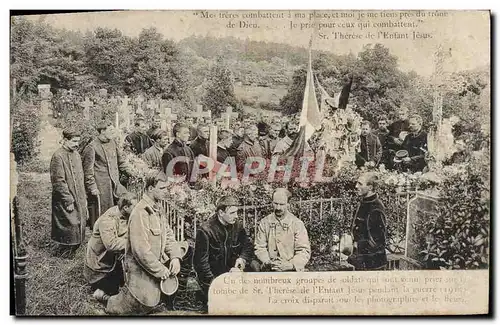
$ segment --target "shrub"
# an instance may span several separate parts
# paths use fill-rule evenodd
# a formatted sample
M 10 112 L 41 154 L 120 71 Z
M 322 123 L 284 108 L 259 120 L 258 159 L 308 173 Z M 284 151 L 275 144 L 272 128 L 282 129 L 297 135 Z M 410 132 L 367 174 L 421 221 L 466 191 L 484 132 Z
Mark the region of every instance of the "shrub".
M 472 269 L 487 268 L 489 263 L 489 226 L 490 222 L 489 201 L 489 190 L 485 185 L 479 173 L 470 166 L 466 174 L 452 176 L 443 183 L 442 198 L 438 207 L 437 214 L 429 219 L 429 216 L 420 218 L 415 227 L 417 242 L 425 268 L 434 269 Z
M 37 104 L 28 99 L 14 98 L 11 103 L 11 151 L 14 153 L 16 162 L 21 165 L 36 157 L 39 151 L 39 146 L 40 142 L 38 136 L 40 131 L 41 117 L 41 111 Z

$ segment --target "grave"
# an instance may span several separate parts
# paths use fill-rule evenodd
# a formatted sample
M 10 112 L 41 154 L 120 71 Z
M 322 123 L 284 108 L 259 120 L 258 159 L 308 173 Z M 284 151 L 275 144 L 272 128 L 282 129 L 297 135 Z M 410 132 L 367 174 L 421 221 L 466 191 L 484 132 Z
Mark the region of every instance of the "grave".
M 431 219 L 437 214 L 437 210 L 439 199 L 435 196 L 421 192 L 416 192 L 414 197 L 409 200 L 408 204 L 406 225 L 405 256 L 418 261 L 420 258 L 418 249 L 416 245 L 416 241 L 417 239 L 415 235 L 414 226 L 421 218 Z

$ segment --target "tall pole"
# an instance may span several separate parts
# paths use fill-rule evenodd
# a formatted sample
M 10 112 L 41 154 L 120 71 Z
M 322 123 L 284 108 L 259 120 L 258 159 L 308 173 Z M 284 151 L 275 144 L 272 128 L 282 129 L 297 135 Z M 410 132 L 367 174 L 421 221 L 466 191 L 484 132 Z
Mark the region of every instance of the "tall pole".
M 18 209 L 17 184 L 17 174 L 16 165 L 13 154 L 11 154 L 11 207 L 10 211 L 11 225 L 11 238 L 14 269 L 13 267 L 14 275 L 15 311 L 16 315 L 24 315 L 26 311 L 26 289 L 25 291 L 27 274 L 26 268 L 27 264 L 27 254 L 24 242 L 23 235 L 22 223 Z

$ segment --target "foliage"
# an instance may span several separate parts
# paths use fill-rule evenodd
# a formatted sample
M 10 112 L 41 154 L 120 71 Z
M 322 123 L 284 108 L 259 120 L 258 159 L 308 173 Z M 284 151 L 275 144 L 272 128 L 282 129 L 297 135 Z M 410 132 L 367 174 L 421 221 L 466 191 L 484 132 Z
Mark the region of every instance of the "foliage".
M 179 51 L 175 44 L 169 40 L 164 40 L 162 35 L 154 28 L 142 30 L 134 44 L 135 49 L 132 53 L 133 55 L 131 67 L 131 74 L 128 80 L 130 93 L 144 93 L 152 97 L 160 97 L 164 99 L 188 99 L 188 70 L 179 59 Z
M 41 21 L 32 22 L 23 17 L 14 17 L 11 21 L 11 50 L 10 54 L 11 68 L 11 79 L 16 79 L 16 91 L 21 94 L 37 93 L 37 85 L 41 83 L 46 83 L 55 88 L 69 88 L 74 87 L 77 82 L 76 77 L 83 72 L 84 66 L 83 57 L 84 55 L 82 47 L 74 40 L 82 37 L 77 33 L 71 33 L 67 31 L 53 29 L 51 26 Z
M 205 93 L 202 101 L 205 110 L 211 110 L 214 117 L 219 115 L 224 112 L 227 106 L 237 107 L 237 102 L 234 93 L 233 77 L 231 72 L 227 65 L 222 58 L 218 58 L 216 63 L 212 68 L 206 86 Z
M 420 217 L 415 226 L 415 234 L 416 242 L 421 252 L 422 259 L 426 268 L 435 269 L 470 269 L 487 268 L 489 264 L 490 222 L 490 197 L 489 188 L 485 184 L 481 170 L 471 165 L 464 168 L 463 171 L 449 177 L 443 182 L 441 193 L 442 199 L 439 204 L 436 215 Z
M 266 61 L 271 62 L 275 57 L 282 58 L 291 65 L 296 65 L 301 64 L 307 60 L 307 50 L 301 47 L 292 46 L 287 44 L 259 41 L 243 40 L 232 37 L 218 38 L 207 36 L 191 36 L 179 42 L 179 46 L 191 48 L 200 57 L 213 60 L 220 56 L 223 56 L 229 59 L 238 58 L 241 60 L 252 62 L 259 62 Z
M 97 78 L 99 88 L 103 87 L 109 89 L 110 92 L 119 92 L 124 90 L 123 87 L 127 84 L 128 78 L 131 72 L 131 65 L 133 61 L 133 42 L 131 38 L 125 36 L 117 29 L 99 28 L 86 35 L 84 44 L 86 65 L 88 72 Z
M 19 96 L 12 100 L 11 105 L 11 152 L 14 153 L 16 162 L 21 165 L 27 162 L 31 159 L 37 156 L 39 149 L 39 142 L 38 135 L 40 131 L 40 126 L 41 110 L 38 108 L 40 103 L 22 100 Z
M 365 119 L 375 121 L 377 116 L 388 116 L 394 119 L 397 108 L 401 105 L 404 93 L 408 87 L 408 77 L 398 69 L 396 56 L 390 54 L 388 49 L 380 44 L 365 46 L 356 59 L 352 54 L 338 56 L 326 54 L 313 55 L 313 71 L 324 88 L 332 97 L 336 96 L 341 89 L 347 82 L 348 76 L 352 76 L 353 80 L 349 102 L 353 104 L 359 114 Z M 297 113 L 301 109 L 306 77 L 306 68 L 302 67 L 295 72 L 287 94 L 282 100 L 280 104 L 283 110 L 289 114 Z M 316 96 L 320 96 L 318 88 Z

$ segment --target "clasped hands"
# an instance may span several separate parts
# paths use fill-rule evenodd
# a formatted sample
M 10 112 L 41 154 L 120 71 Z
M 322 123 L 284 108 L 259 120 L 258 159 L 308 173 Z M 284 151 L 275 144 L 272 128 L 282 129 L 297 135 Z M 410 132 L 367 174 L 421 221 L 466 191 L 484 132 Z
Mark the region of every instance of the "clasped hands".
M 275 259 L 277 260 L 271 260 L 263 263 L 263 267 L 265 268 L 269 268 L 273 271 L 290 271 L 294 270 L 294 265 L 289 261 L 284 260 L 280 259 Z
M 172 274 L 173 275 L 177 275 L 180 271 L 180 260 L 177 258 L 175 258 L 171 260 L 171 261 L 168 268 L 166 267 L 164 271 L 164 273 L 161 277 L 162 281 L 163 280 L 167 278 Z

